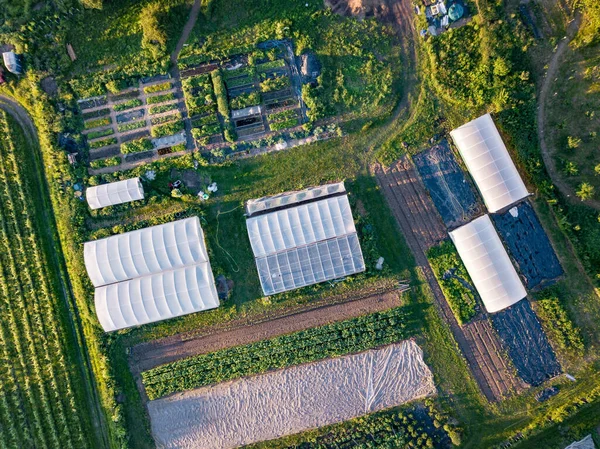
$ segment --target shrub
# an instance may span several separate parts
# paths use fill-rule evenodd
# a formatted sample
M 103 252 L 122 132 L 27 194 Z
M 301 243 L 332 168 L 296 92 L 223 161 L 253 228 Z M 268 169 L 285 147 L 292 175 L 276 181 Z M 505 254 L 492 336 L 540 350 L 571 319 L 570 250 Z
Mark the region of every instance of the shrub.
M 568 136 L 567 139 L 567 145 L 569 149 L 574 149 L 578 148 L 581 144 L 582 142 L 580 138 L 572 136 Z
M 143 88 L 144 92 L 148 94 L 150 93 L 154 93 L 163 91 L 171 89 L 172 85 L 170 81 L 145 87 Z
M 102 117 L 104 118 L 100 118 L 92 120 L 86 121 L 84 125 L 85 129 L 90 129 L 108 125 L 112 123 L 110 117 Z
M 147 104 L 155 104 L 173 100 L 175 99 L 175 95 L 173 92 L 169 92 L 169 93 L 152 96 L 147 97 Z
M 112 145 L 117 143 L 117 139 L 113 137 L 110 138 L 91 142 L 89 144 L 90 149 L 94 149 L 101 148 L 107 146 Z
M 113 109 L 117 112 L 134 108 L 142 105 L 143 104 L 142 100 L 136 98 L 125 102 L 114 105 Z
M 183 130 L 184 129 L 184 125 L 183 121 L 179 120 L 174 122 L 168 123 L 162 125 L 156 126 L 151 129 L 151 135 L 156 138 L 166 136 L 173 135 Z
M 578 191 L 577 189 L 576 194 L 582 201 L 583 201 L 591 199 L 594 197 L 595 190 L 594 186 L 589 183 L 585 182 L 584 182 L 579 185 Z
M 87 139 L 90 140 L 97 138 L 108 136 L 113 134 L 114 132 L 112 128 L 108 128 L 100 131 L 95 131 L 91 132 L 86 135 Z
M 153 144 L 148 138 L 142 138 L 121 144 L 121 152 L 124 154 L 134 153 L 148 151 L 153 149 Z

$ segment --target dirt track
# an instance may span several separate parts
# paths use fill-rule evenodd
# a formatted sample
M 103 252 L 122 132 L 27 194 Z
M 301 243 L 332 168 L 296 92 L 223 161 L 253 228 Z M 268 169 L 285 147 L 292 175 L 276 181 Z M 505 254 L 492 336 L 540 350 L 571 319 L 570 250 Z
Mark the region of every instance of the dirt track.
M 246 344 L 338 321 L 389 309 L 401 305 L 400 295 L 399 291 L 389 291 L 384 293 L 376 294 L 356 299 L 348 298 L 346 302 L 335 304 L 317 306 L 308 310 L 304 309 L 287 315 L 274 318 L 268 318 L 259 322 L 250 322 L 246 319 L 231 323 L 228 329 L 207 330 L 203 335 L 180 334 L 138 345 L 131 348 L 130 365 L 136 374 L 160 365 L 191 356 L 210 352 L 238 345 Z
M 522 385 L 510 369 L 503 356 L 498 336 L 486 318 L 460 328 L 442 292 L 425 255 L 428 248 L 446 237 L 446 230 L 429 196 L 417 175 L 415 167 L 406 155 L 389 168 L 374 166 L 374 172 L 391 209 L 408 243 L 432 290 L 436 302 L 444 317 L 449 324 L 457 342 L 471 369 L 476 380 L 485 396 L 491 401 L 497 401 L 508 395 L 513 390 L 518 390 Z

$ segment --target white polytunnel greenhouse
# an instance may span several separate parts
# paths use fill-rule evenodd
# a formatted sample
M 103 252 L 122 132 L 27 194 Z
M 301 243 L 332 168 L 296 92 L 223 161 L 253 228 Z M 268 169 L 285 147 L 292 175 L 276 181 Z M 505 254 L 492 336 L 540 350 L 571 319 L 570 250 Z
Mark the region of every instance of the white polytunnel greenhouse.
M 86 242 L 84 246 L 84 259 L 86 268 L 92 283 L 96 287 L 184 266 L 201 263 L 208 263 L 208 257 L 204 241 L 204 237 L 198 217 L 191 217 L 185 219 L 121 234 L 102 239 Z
M 528 192 L 490 115 L 486 114 L 461 126 L 450 133 L 468 169 L 481 193 L 489 212 L 494 213 L 528 196 Z
M 140 180 L 138 177 L 129 179 L 91 187 L 86 189 L 86 196 L 88 204 L 91 209 L 97 209 L 105 207 L 129 202 L 144 199 L 144 191 Z
M 270 205 L 265 205 L 265 198 L 262 204 L 247 220 L 248 233 L 255 258 L 261 285 L 266 296 L 305 286 L 354 274 L 365 270 L 365 265 L 350 206 L 343 184 L 339 184 L 330 189 L 325 185 L 318 193 L 313 189 L 273 197 Z M 247 211 L 256 207 L 256 200 L 247 207 Z
M 485 306 L 486 310 L 490 313 L 498 312 L 518 302 L 526 297 L 526 291 L 488 215 L 484 215 L 450 232 L 450 236 L 473 282 L 475 287 Z
M 96 289 L 95 295 L 96 313 L 103 328 L 107 332 L 175 317 L 218 307 L 219 301 L 200 222 L 198 216 L 117 235 L 95 241 L 86 242 L 84 246 L 84 260 L 88 274 Z
M 213 275 L 209 264 L 205 263 L 162 272 L 100 287 L 95 290 L 95 304 L 97 316 L 103 328 L 107 332 L 163 320 L 218 307 L 219 303 Z

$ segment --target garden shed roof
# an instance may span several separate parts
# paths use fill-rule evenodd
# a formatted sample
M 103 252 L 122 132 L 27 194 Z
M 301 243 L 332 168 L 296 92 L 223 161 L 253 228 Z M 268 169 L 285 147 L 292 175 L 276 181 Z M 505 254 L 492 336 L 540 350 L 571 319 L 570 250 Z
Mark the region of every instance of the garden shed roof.
M 302 197 L 303 193 L 310 195 L 308 191 L 289 193 L 285 198 L 290 198 L 288 205 L 279 207 L 267 213 L 256 214 L 247 219 L 248 233 L 256 261 L 262 287 L 265 294 L 269 295 L 361 272 L 366 270 L 347 195 L 343 194 L 320 198 L 318 194 L 308 202 L 297 203 L 290 199 Z M 326 190 L 327 186 L 321 186 Z
M 493 313 L 505 309 L 526 297 L 526 291 L 488 215 L 484 215 L 450 232 L 450 236 L 488 312 Z
M 86 268 L 93 285 L 97 287 L 180 267 L 202 263 L 209 263 L 203 234 L 198 216 L 184 219 L 84 243 L 84 259 Z
M 87 188 L 86 192 L 86 196 L 88 204 L 91 209 L 96 209 L 128 202 L 144 199 L 144 191 L 140 179 L 138 177 Z
M 486 114 L 454 130 L 450 133 L 466 165 L 481 193 L 489 212 L 496 212 L 529 195 L 527 190 L 490 115 Z
M 95 290 L 95 300 L 96 312 L 101 325 L 106 332 L 163 320 L 218 307 L 219 303 L 213 275 L 208 263 L 199 264 L 162 272 L 100 287 Z

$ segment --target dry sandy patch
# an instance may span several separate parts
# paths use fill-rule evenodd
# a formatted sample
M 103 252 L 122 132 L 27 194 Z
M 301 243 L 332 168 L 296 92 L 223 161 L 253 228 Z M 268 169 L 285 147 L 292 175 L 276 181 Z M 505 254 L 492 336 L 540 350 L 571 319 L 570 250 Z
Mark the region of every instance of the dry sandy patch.
M 379 349 L 294 367 L 176 394 L 148 403 L 153 433 L 158 448 L 173 449 L 228 449 L 255 442 L 267 440 L 342 421 L 397 405 L 436 393 L 432 374 L 423 360 L 421 348 L 412 341 L 405 341 Z

